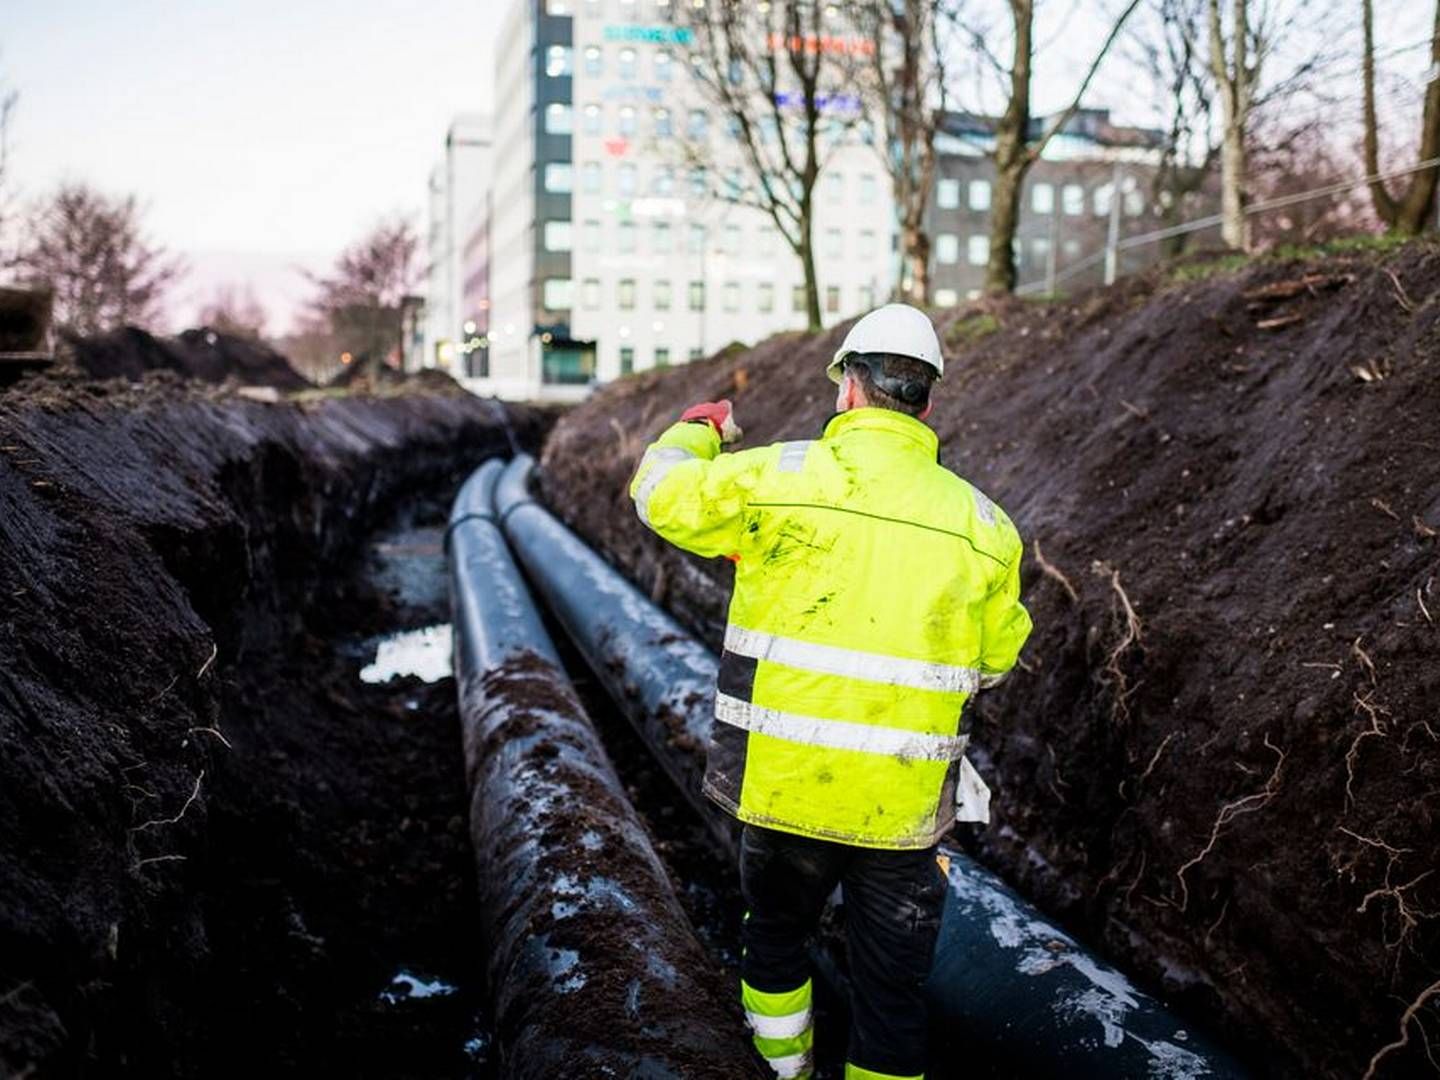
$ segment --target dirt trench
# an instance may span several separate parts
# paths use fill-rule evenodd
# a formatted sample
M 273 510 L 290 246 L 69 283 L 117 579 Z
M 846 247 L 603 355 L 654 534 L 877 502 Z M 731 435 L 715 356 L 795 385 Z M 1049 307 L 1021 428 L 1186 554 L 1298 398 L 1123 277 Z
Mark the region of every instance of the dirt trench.
M 489 1065 L 454 686 L 408 678 L 370 686 L 356 678 L 381 633 L 448 620 L 441 535 L 449 497 L 469 470 L 486 456 L 538 443 L 550 417 L 457 395 L 409 392 L 266 406 L 154 376 L 137 385 L 40 380 L 0 396 L 0 821 L 0 1075 L 234 1075 L 486 1076 Z
M 955 837 L 1063 922 L 1171 998 L 1223 1028 L 1274 1076 L 1398 1076 L 1432 1072 L 1425 1032 L 1440 1031 L 1440 877 L 1433 873 L 1440 837 L 1440 459 L 1440 248 L 1432 238 L 1385 253 L 1347 253 L 1305 261 L 1262 260 L 1235 272 L 1199 263 L 1053 303 L 993 302 L 937 314 L 948 357 L 934 417 L 943 460 L 1009 510 L 1027 544 L 1023 593 L 1037 627 L 1013 679 L 974 709 L 974 758 L 995 791 L 994 825 Z M 833 389 L 821 374 L 847 327 L 814 337 L 789 335 L 697 365 L 623 379 L 564 417 L 547 441 L 541 476 L 547 502 L 612 562 L 718 648 L 731 579 L 729 564 L 680 555 L 638 524 L 624 490 L 646 442 L 694 401 L 732 397 L 749 446 L 818 435 L 832 407 Z

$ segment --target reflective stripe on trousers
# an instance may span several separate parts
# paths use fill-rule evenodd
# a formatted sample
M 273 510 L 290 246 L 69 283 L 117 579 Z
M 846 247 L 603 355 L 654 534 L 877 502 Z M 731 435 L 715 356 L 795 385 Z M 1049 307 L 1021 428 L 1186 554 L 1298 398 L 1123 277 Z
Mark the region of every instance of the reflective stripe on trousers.
M 742 1002 L 747 1021 L 752 1030 L 756 1047 L 779 1078 L 795 1078 L 809 1076 L 812 1068 L 813 1031 L 812 1026 L 812 984 L 810 979 L 793 991 L 771 993 L 756 989 L 741 979 Z

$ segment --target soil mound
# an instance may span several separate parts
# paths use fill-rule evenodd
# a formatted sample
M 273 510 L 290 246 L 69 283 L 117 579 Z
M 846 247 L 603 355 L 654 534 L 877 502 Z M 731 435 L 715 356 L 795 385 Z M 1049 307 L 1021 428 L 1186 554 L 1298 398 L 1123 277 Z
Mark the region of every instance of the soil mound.
M 300 390 L 312 385 L 279 353 L 258 341 L 224 334 L 207 328 L 190 329 L 171 339 L 159 339 L 138 328 L 128 326 L 101 336 L 69 339 L 68 345 L 75 364 L 85 373 L 96 379 L 123 378 L 135 382 L 148 372 L 164 370 L 209 383 L 219 383 L 232 379 L 246 385 L 272 387 L 279 390 Z
M 983 303 L 937 315 L 948 361 L 932 422 L 942 438 L 941 460 L 1007 508 L 1026 540 L 1025 599 L 1037 626 L 1014 677 L 978 701 L 972 715 L 977 763 L 995 790 L 994 825 L 960 840 L 1063 920 L 1187 1005 L 1243 1035 L 1272 1074 L 1356 1077 L 1379 1055 L 1375 1076 L 1412 1076 L 1427 1066 L 1423 1025 L 1440 1031 L 1440 874 L 1434 874 L 1440 838 L 1440 448 L 1440 247 L 1428 240 L 1393 251 L 1256 263 L 1237 272 L 1189 264 L 1179 281 L 1159 273 L 1066 301 Z M 645 444 L 689 403 L 730 396 L 749 445 L 816 435 L 833 408 L 833 389 L 822 373 L 847 326 L 823 335 L 782 335 L 744 353 L 619 381 L 560 420 L 541 459 L 547 501 L 612 560 L 718 648 L 729 589 L 728 564 L 679 555 L 640 526 L 624 490 Z
M 413 1010 L 474 1007 L 433 989 L 426 969 L 399 977 L 385 1005 L 387 947 L 403 937 L 421 962 L 474 957 L 473 906 L 453 687 L 398 680 L 390 690 L 360 685 L 335 652 L 339 634 L 371 634 L 385 624 L 385 603 L 351 577 L 368 532 L 429 491 L 443 492 L 431 515 L 438 564 L 445 498 L 476 463 L 511 444 L 535 445 L 545 422 L 536 412 L 458 396 L 345 397 L 300 405 L 267 405 L 219 395 L 169 376 L 128 384 L 31 380 L 0 399 L 0 821 L 0 1075 L 431 1075 L 431 1059 L 462 1045 L 426 1046 Z

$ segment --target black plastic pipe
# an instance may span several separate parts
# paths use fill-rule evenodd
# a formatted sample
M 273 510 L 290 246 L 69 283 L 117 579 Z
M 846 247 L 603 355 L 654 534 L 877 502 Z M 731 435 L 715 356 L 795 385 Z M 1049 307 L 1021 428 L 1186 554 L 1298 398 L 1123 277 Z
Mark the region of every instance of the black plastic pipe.
M 731 1006 L 729 988 L 709 961 L 674 894 L 671 883 L 584 712 L 495 523 L 490 500 L 502 466 L 493 460 L 473 474 L 456 499 L 446 535 L 451 575 L 454 649 L 479 896 L 502 1075 L 516 1078 L 597 1077 L 758 1078 L 743 1025 Z
M 932 1077 L 1056 1076 L 1190 1080 L 1243 1077 L 1249 1074 L 1230 1055 L 1178 1020 L 1159 1000 L 1138 990 L 1123 974 L 1094 957 L 993 875 L 963 853 L 946 848 L 940 858 L 949 886 L 928 992 L 932 1026 Z M 717 658 L 528 495 L 528 477 L 534 462 L 523 454 L 508 466 L 495 494 L 504 531 L 535 586 L 672 779 L 722 838 L 734 836 L 732 820 L 699 793 Z M 831 980 L 843 978 L 831 963 Z

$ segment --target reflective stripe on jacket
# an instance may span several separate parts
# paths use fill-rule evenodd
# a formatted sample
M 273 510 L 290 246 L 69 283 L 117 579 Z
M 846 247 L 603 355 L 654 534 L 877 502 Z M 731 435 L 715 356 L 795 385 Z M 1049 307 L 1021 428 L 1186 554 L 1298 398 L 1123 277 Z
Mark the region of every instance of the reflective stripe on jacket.
M 955 820 L 954 800 L 965 744 L 960 715 L 968 697 L 1010 671 L 1030 630 L 1031 620 L 1019 600 L 1020 538 L 1007 516 L 982 493 L 937 463 L 937 435 L 922 422 L 894 411 L 863 407 L 832 418 L 821 438 L 723 454 L 710 424 L 676 423 L 647 449 L 629 489 L 642 522 L 671 543 L 703 556 L 738 556 L 704 791 L 741 820 L 794 833 L 881 848 L 924 847 L 936 841 Z

